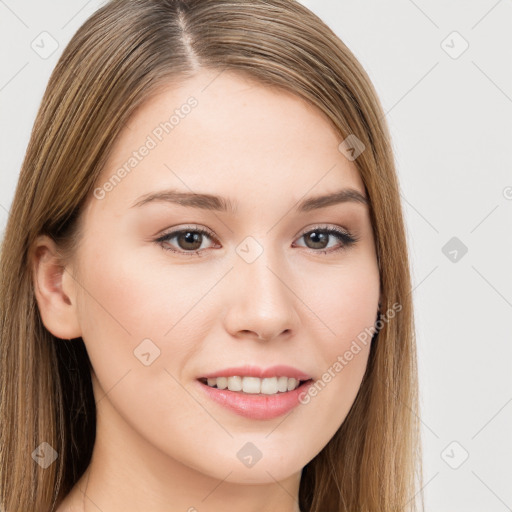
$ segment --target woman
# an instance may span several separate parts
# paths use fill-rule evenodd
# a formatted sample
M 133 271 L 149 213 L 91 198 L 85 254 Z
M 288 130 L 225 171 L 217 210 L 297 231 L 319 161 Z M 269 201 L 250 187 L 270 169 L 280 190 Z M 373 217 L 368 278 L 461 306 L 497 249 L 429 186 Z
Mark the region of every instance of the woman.
M 408 258 L 394 161 L 382 109 L 367 74 L 339 38 L 307 8 L 291 0 L 112 0 L 86 21 L 67 46 L 49 81 L 26 154 L 2 246 L 1 275 L 2 410 L 1 502 L 4 511 L 195 511 L 266 510 L 318 512 L 415 510 L 416 479 L 421 483 L 417 413 L 417 380 Z

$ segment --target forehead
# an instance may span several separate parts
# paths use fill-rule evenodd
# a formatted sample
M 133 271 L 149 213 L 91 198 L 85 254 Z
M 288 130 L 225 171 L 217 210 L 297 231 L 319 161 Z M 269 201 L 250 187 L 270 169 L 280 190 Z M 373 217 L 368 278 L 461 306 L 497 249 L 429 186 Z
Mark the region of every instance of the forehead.
M 123 210 L 130 207 L 136 198 L 157 190 L 169 188 L 190 192 L 206 192 L 231 198 L 237 204 L 242 202 L 248 206 L 262 205 L 263 200 L 297 201 L 310 191 L 313 196 L 348 186 L 364 194 L 364 188 L 356 166 L 337 149 L 342 138 L 336 133 L 323 113 L 295 94 L 266 86 L 231 72 L 204 71 L 180 84 L 166 87 L 140 107 L 127 123 L 117 140 L 97 185 L 107 190 L 101 207 Z

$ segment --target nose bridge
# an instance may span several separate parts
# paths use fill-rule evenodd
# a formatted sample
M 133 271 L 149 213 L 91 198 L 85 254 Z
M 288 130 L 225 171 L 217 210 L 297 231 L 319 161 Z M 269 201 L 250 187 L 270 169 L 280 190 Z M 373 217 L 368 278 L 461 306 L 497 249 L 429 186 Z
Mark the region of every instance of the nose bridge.
M 236 285 L 230 297 L 230 310 L 227 316 L 228 323 L 227 328 L 234 334 L 241 331 L 252 331 L 262 338 L 269 339 L 279 335 L 283 332 L 295 330 L 297 320 L 296 303 L 295 296 L 289 288 L 293 288 L 284 257 L 275 248 L 267 247 L 270 237 L 266 237 L 267 244 L 264 248 L 263 242 L 253 237 L 248 237 L 237 246 L 233 277 L 236 281 Z

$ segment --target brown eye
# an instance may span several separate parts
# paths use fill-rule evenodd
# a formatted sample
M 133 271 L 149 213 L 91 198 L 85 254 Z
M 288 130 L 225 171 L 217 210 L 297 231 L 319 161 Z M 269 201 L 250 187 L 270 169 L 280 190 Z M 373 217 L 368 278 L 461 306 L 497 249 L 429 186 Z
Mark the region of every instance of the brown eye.
M 335 228 L 315 228 L 307 232 L 301 236 L 306 242 L 306 246 L 316 252 L 324 253 L 337 251 L 348 247 L 354 244 L 358 240 L 348 232 Z M 341 245 L 331 250 L 323 250 L 327 248 L 330 249 L 328 246 L 330 240 L 333 236 L 338 239 Z
M 172 231 L 157 239 L 156 242 L 160 244 L 162 248 L 184 256 L 201 256 L 205 251 L 202 246 L 205 239 L 214 240 L 213 235 L 207 230 L 200 228 L 190 227 L 192 228 L 184 228 Z M 358 238 L 355 237 L 348 232 L 338 228 L 329 228 L 317 227 L 300 236 L 306 241 L 306 247 L 314 252 L 323 254 L 340 251 L 347 248 L 357 242 Z M 328 246 L 333 237 L 339 241 L 338 247 Z
M 213 239 L 212 235 L 206 230 L 198 228 L 186 228 L 169 232 L 156 240 L 165 250 L 169 250 L 173 252 L 180 253 L 184 255 L 198 255 L 202 252 L 201 247 L 205 239 Z M 175 242 L 170 242 L 176 238 Z
M 182 249 L 187 250 L 196 250 L 200 248 L 202 244 L 202 239 L 203 235 L 199 233 L 195 232 L 188 231 L 184 231 L 175 236 L 178 244 Z
M 330 235 L 320 231 L 312 231 L 303 236 L 306 241 L 306 245 L 310 248 L 317 249 L 324 249 L 327 245 L 329 241 Z M 311 243 L 311 246 L 307 244 L 308 239 Z

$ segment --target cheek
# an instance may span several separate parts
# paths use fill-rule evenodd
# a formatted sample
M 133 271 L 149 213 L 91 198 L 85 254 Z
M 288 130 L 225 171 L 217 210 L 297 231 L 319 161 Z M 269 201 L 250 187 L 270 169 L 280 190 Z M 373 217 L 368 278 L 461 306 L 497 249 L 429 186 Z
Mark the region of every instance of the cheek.
M 339 264 L 323 267 L 319 266 L 315 271 L 303 272 L 304 277 L 301 288 L 302 297 L 312 314 L 310 327 L 317 326 L 316 332 L 312 329 L 311 335 L 320 339 L 323 353 L 332 359 L 333 354 L 338 354 L 354 338 L 362 331 L 374 324 L 376 319 L 380 292 L 380 278 L 378 268 L 375 259 L 368 256 L 352 254 Z
M 210 325 L 202 316 L 202 308 L 197 304 L 220 278 L 210 275 L 207 283 L 185 267 L 159 265 L 135 251 L 118 250 L 116 243 L 99 243 L 83 250 L 82 279 L 84 288 L 80 298 L 79 310 L 82 333 L 98 384 L 100 398 L 108 393 L 109 401 L 102 402 L 106 409 L 111 402 L 124 419 L 150 439 L 158 438 L 167 421 L 172 424 L 172 418 L 180 418 L 173 429 L 200 414 L 202 410 L 178 381 L 182 381 L 182 370 L 187 367 L 187 362 L 196 352 L 201 350 L 199 333 Z
M 143 251 L 128 247 L 124 250 L 116 250 L 118 243 L 112 243 L 108 245 L 97 245 L 84 250 L 83 259 L 86 270 L 83 279 L 86 292 L 83 296 L 84 306 L 81 310 L 85 324 L 92 328 L 107 328 L 111 331 L 116 331 L 120 337 L 134 341 L 151 335 L 162 339 L 206 293 L 211 284 L 198 279 L 194 272 L 178 265 L 163 265 L 159 259 L 146 257 L 146 252 L 156 250 L 150 247 Z
M 307 394 L 302 397 L 306 415 L 310 420 L 312 429 L 322 433 L 322 442 L 326 442 L 338 429 L 348 413 L 359 390 L 366 368 L 371 345 L 374 324 L 376 320 L 380 290 L 378 267 L 371 258 L 341 267 L 326 269 L 313 280 L 304 283 L 304 290 L 309 290 L 305 301 L 314 313 L 312 317 L 310 332 L 315 345 L 314 349 L 319 359 L 318 367 L 322 369 L 322 373 Z
M 137 371 L 143 368 L 145 375 L 161 373 L 165 367 L 179 379 L 188 359 L 201 349 L 198 341 L 204 338 L 216 317 L 213 313 L 206 315 L 203 299 L 225 273 L 225 269 L 211 269 L 201 273 L 191 265 L 169 264 L 162 249 L 162 256 L 151 247 L 143 250 L 131 248 L 119 249 L 121 244 L 105 239 L 87 247 L 83 250 L 82 276 L 83 288 L 79 307 L 82 335 L 97 376 L 104 375 L 106 380 L 101 386 L 106 387 L 112 384 L 129 369 Z M 149 352 L 145 362 L 154 361 L 148 367 L 140 360 Z

